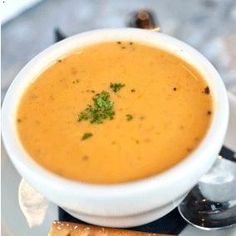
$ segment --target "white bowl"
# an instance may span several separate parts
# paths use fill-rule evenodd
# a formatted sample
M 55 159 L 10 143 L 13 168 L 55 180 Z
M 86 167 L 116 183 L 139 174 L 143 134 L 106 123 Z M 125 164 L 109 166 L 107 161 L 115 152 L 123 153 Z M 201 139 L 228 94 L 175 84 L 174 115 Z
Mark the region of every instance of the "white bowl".
M 107 29 L 97 30 L 76 35 L 60 42 L 50 47 L 31 60 L 19 73 L 11 85 L 7 93 L 3 104 L 2 113 L 2 130 L 3 140 L 7 151 L 18 172 L 37 190 L 50 200 L 66 210 L 72 215 L 85 221 L 99 225 L 118 227 L 129 227 L 147 223 L 161 217 L 176 207 L 186 194 L 210 168 L 214 162 L 222 145 L 228 122 L 228 103 L 226 91 L 223 83 L 218 73 L 205 57 L 188 45 L 176 39 L 161 33 L 138 29 Z M 108 185 L 88 184 L 63 178 L 56 175 L 48 171 L 36 163 L 23 148 L 18 136 L 16 129 L 16 112 L 21 96 L 29 84 L 43 71 L 59 58 L 62 57 L 75 49 L 99 42 L 111 41 L 112 40 L 126 40 L 140 42 L 152 45 L 164 49 L 173 53 L 187 61 L 200 71 L 208 83 L 214 100 L 214 111 L 212 117 L 212 121 L 207 133 L 201 143 L 191 154 L 178 164 L 166 171 L 148 178 L 132 182 Z

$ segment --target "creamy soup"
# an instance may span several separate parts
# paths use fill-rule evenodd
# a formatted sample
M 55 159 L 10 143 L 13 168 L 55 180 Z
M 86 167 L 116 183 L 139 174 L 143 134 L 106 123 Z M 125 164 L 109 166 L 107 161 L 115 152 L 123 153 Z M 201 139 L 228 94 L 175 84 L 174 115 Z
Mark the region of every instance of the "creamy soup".
M 97 44 L 79 49 L 60 59 L 39 75 L 36 79 L 26 90 L 20 102 L 16 120 L 20 139 L 25 149 L 35 161 L 45 168 L 61 176 L 71 179 L 89 183 L 118 183 L 136 180 L 157 174 L 169 169 L 181 161 L 198 146 L 207 131 L 211 119 L 213 106 L 210 89 L 201 74 L 193 67 L 175 55 L 157 48 L 135 42 L 126 42 L 118 41 Z

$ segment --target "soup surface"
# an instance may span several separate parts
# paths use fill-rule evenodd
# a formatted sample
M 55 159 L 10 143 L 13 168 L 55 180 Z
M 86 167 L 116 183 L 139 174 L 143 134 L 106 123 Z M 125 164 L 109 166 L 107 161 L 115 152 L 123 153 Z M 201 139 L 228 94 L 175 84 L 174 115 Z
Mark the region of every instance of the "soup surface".
M 199 143 L 207 131 L 211 118 L 213 105 L 209 87 L 198 71 L 181 59 L 165 51 L 146 45 L 135 42 L 122 42 L 118 41 L 93 45 L 77 50 L 57 61 L 39 76 L 26 90 L 20 102 L 16 121 L 21 142 L 26 150 L 34 160 L 47 169 L 59 175 L 67 178 L 90 183 L 118 183 L 136 180 L 162 172 L 173 166 L 185 158 Z

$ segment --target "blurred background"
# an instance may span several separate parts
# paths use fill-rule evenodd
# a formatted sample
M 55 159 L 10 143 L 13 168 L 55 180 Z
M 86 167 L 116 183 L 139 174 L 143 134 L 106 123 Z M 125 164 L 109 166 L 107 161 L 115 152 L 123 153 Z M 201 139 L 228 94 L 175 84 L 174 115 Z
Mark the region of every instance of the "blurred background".
M 81 32 L 99 28 L 116 27 L 127 27 L 131 13 L 143 8 L 152 10 L 157 18 L 164 33 L 168 34 L 184 41 L 195 47 L 213 63 L 220 73 L 227 86 L 233 91 L 236 87 L 231 85 L 236 82 L 236 0 L 128 0 L 24 0 L 6 0 L 1 2 L 2 18 L 2 94 L 3 97 L 9 85 L 19 70 L 34 56 L 47 47 L 54 43 L 55 37 L 54 32 L 57 27 L 67 36 L 73 35 Z

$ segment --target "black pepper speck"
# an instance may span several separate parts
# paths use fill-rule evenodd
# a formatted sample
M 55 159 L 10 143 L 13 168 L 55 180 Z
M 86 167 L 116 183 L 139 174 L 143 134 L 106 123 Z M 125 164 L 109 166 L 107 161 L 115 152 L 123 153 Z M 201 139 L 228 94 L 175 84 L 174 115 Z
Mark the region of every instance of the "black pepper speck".
M 204 88 L 204 93 L 208 95 L 209 93 L 210 95 L 210 90 L 208 86 Z

